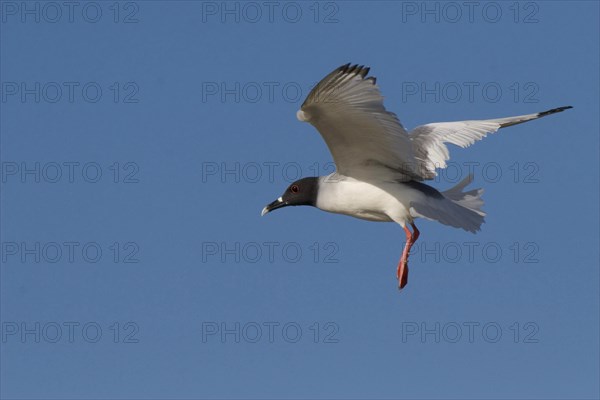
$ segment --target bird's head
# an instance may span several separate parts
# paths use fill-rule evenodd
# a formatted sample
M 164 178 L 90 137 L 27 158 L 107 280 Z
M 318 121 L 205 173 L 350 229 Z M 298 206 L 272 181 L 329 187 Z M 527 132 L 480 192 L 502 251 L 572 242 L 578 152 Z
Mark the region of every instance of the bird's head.
M 282 196 L 277 199 L 263 208 L 261 215 L 263 216 L 268 213 L 276 209 L 288 206 L 299 206 L 304 205 L 315 206 L 318 192 L 319 179 L 315 177 L 307 177 L 294 182 L 286 189 Z

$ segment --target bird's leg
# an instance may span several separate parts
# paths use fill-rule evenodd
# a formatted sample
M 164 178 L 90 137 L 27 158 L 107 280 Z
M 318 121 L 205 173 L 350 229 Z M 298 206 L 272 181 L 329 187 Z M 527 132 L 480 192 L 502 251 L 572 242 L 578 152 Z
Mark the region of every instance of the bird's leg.
M 405 287 L 407 283 L 408 277 L 408 259 L 411 247 L 419 237 L 420 233 L 416 226 L 412 222 L 413 234 L 405 225 L 404 229 L 406 234 L 406 241 L 404 249 L 400 260 L 397 269 L 397 277 L 399 284 L 399 290 Z
M 407 284 L 408 274 L 408 254 L 410 246 L 410 242 L 412 241 L 412 234 L 408 228 L 405 225 L 404 228 L 406 235 L 406 241 L 404 249 L 400 260 L 397 269 L 397 277 L 399 284 L 399 289 L 401 289 Z
M 411 225 L 413 229 L 413 237 L 411 245 L 415 243 L 418 239 L 420 235 L 420 231 L 417 229 L 416 225 L 412 222 L 411 221 Z

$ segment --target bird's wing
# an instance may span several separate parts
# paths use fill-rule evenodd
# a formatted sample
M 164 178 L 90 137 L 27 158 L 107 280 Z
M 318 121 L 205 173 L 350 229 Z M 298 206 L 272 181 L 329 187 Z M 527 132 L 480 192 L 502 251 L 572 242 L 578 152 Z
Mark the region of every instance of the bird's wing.
M 436 168 L 446 168 L 446 162 L 449 158 L 449 153 L 446 143 L 450 143 L 464 148 L 485 137 L 490 133 L 494 133 L 501 128 L 518 124 L 563 111 L 573 107 L 565 106 L 538 113 L 497 119 L 433 123 L 419 126 L 412 130 L 409 135 L 413 145 L 413 149 L 419 168 L 418 172 L 422 179 L 433 179 L 436 175 Z
M 383 99 L 374 77 L 367 77 L 369 69 L 362 66 L 347 64 L 336 69 L 319 82 L 309 94 L 297 114 L 299 120 L 308 122 L 317 128 L 330 150 L 339 173 L 359 179 L 374 176 L 399 180 L 419 179 L 414 167 L 413 146 L 407 133 L 396 116 L 384 108 Z

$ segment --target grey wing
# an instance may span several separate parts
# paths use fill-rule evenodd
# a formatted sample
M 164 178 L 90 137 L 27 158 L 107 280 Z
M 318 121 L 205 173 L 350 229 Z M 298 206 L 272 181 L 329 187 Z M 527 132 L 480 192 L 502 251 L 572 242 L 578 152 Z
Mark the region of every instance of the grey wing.
M 297 115 L 299 120 L 311 123 L 321 134 L 331 153 L 339 173 L 359 179 L 374 176 L 402 181 L 419 178 L 415 165 L 412 141 L 395 114 L 387 111 L 383 104 L 383 99 L 374 77 L 367 77 L 369 69 L 362 66 L 347 64 L 338 68 L 328 75 L 310 92 Z

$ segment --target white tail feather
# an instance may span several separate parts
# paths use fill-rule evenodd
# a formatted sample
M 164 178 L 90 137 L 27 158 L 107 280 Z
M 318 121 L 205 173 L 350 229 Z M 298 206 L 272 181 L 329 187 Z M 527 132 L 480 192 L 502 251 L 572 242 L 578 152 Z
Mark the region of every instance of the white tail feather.
M 411 205 L 417 217 L 418 216 L 437 221 L 443 224 L 463 229 L 474 233 L 479 230 L 484 221 L 485 214 L 481 209 L 484 203 L 481 197 L 483 193 L 483 189 L 477 189 L 466 192 L 461 191 L 472 182 L 474 176 L 470 175 L 454 187 L 444 192 L 440 192 L 441 196 L 434 197 L 430 197 L 423 201 L 412 202 Z

